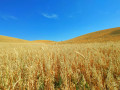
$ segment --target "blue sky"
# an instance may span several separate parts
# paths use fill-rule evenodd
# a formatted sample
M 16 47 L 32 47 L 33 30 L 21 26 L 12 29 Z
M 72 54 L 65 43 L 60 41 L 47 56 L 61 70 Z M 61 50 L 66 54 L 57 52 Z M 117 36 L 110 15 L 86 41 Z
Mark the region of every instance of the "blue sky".
M 14 37 L 29 40 L 46 40 L 61 41 L 66 40 L 82 35 L 92 32 L 105 29 L 117 27 L 120 27 L 120 0 L 0 0 L 0 35 L 2 35 Z

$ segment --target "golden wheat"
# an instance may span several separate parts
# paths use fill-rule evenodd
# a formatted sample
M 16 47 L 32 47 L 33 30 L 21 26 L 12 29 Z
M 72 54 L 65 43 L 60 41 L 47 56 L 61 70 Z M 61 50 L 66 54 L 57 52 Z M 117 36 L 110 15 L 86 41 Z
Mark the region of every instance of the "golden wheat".
M 77 44 L 65 44 L 61 45 L 57 44 L 52 45 L 42 44 L 21 44 L 15 43 L 17 44 L 0 43 L 0 89 L 3 90 L 9 90 L 7 89 L 14 90 L 65 90 L 116 90 L 120 89 L 120 43 L 114 43 L 110 42 L 108 43 L 99 43 Z

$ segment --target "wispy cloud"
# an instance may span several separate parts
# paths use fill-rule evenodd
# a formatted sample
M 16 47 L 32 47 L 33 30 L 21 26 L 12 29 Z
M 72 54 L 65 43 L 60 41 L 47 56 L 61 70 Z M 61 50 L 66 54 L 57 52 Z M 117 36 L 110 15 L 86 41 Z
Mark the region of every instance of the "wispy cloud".
M 68 15 L 69 18 L 73 18 L 75 16 L 71 15 Z
M 0 15 L 0 18 L 6 21 L 9 20 L 18 20 L 18 18 L 14 16 L 10 15 Z
M 53 14 L 49 15 L 51 14 L 42 13 L 42 17 L 43 16 L 50 19 L 57 19 L 58 17 L 58 15 L 57 14 Z

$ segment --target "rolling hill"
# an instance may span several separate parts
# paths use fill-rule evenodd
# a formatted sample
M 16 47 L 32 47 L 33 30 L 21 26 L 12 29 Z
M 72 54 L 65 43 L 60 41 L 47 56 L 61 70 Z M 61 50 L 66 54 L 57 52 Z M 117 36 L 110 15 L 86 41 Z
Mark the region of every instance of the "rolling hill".
M 0 43 L 4 43 L 2 42 L 7 43 L 53 43 L 55 41 L 44 40 L 40 40 L 30 41 L 16 38 L 6 36 L 0 35 Z
M 101 30 L 99 31 L 86 34 L 72 39 L 60 42 L 51 41 L 47 40 L 38 40 L 30 41 L 16 38 L 5 36 L 0 35 L 0 42 L 4 42 L 15 43 L 48 43 L 46 44 L 51 43 L 58 43 L 59 44 L 64 43 L 62 44 L 67 43 L 88 43 L 99 42 L 103 42 L 114 41 L 115 42 L 120 41 L 120 27 L 116 27 L 118 28 L 114 28 L 103 30 Z
M 0 35 L 0 42 L 4 42 L 13 43 L 28 43 L 29 41 L 21 39 L 11 37 L 5 36 Z
M 35 43 L 54 43 L 56 41 L 44 40 L 35 40 L 31 42 Z
M 72 39 L 60 42 L 58 43 L 85 43 L 100 42 L 105 42 L 112 41 L 117 42 L 115 41 L 120 41 L 120 27 L 116 27 L 118 28 L 114 28 L 103 30 L 102 30 L 95 32 L 86 34 Z

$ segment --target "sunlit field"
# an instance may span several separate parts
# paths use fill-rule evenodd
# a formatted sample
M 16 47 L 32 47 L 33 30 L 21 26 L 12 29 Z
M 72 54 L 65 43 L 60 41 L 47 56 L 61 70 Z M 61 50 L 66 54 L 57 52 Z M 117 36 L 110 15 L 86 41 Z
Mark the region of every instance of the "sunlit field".
M 28 44 L 30 43 L 24 44 L 16 44 L 0 43 L 0 90 L 120 90 L 120 43 L 114 42 L 109 42 L 107 43 L 100 43 L 78 44 L 56 44 L 52 45 L 48 44 Z

